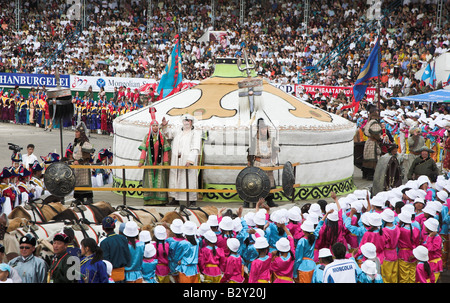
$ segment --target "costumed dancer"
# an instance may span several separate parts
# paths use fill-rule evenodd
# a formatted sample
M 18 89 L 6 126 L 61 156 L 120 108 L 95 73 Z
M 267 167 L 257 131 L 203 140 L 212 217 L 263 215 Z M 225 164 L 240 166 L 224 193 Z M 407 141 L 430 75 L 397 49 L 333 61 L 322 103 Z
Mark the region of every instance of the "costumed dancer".
M 171 129 L 167 127 L 168 123 L 164 117 L 161 123 L 163 133 L 169 140 L 173 138 L 171 147 L 172 151 L 171 162 L 171 166 L 196 166 L 198 163 L 198 158 L 201 152 L 201 131 L 195 129 L 193 115 L 185 114 L 182 118 L 183 127 L 180 129 Z M 198 189 L 198 177 L 197 170 L 193 169 L 188 169 L 186 174 L 185 169 L 170 169 L 169 178 L 169 188 L 181 188 Z M 183 192 L 169 192 L 169 197 L 186 205 L 188 199 L 190 203 L 195 204 L 198 196 L 197 192 L 191 192 L 187 193 Z
M 75 138 L 73 146 L 73 157 L 74 161 L 73 164 L 78 165 L 87 165 L 90 163 L 91 155 L 95 150 L 86 135 L 86 128 L 83 122 L 77 126 L 75 133 Z M 91 204 L 93 201 L 93 191 L 74 191 L 74 198 L 79 200 L 87 204 Z M 81 174 L 77 178 L 81 176 L 86 177 L 80 182 L 90 182 L 91 174 L 89 169 L 79 169 L 78 173 Z
M 138 149 L 141 151 L 140 159 L 138 166 L 149 165 L 165 166 L 169 165 L 169 153 L 171 147 L 167 139 L 159 129 L 159 124 L 156 119 L 156 109 L 152 106 L 149 110 L 152 120 L 150 124 L 149 132 L 145 137 Z M 143 188 L 167 188 L 168 182 L 168 169 L 145 169 L 143 173 Z M 168 194 L 165 192 L 147 192 L 143 191 L 144 201 L 144 205 L 152 205 L 165 204 L 168 200 Z
M 257 120 L 257 127 L 256 136 L 253 137 L 250 147 L 248 150 L 248 156 L 247 158 L 249 166 L 262 167 L 268 167 L 275 166 L 277 156 L 280 150 L 276 137 L 270 135 L 269 128 L 262 117 Z M 274 207 L 279 206 L 273 202 L 274 196 L 271 192 L 265 199 L 269 207 Z M 265 172 L 269 176 L 271 188 L 275 188 L 276 187 L 273 171 L 269 170 Z M 248 202 L 244 202 L 246 208 L 248 206 Z
M 370 120 L 366 125 L 364 129 L 364 133 L 368 138 L 364 145 L 363 158 L 362 168 L 363 178 L 372 181 L 377 163 L 382 153 L 380 144 L 383 131 L 381 126 L 377 119 L 378 113 L 373 111 L 370 116 Z

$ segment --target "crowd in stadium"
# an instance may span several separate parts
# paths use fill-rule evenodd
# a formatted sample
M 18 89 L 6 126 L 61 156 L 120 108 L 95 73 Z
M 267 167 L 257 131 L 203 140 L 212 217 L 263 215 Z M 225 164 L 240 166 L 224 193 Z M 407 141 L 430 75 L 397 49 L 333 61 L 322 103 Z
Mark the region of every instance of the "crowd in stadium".
M 28 0 L 21 2 L 21 28 L 19 32 L 15 31 L 14 2 L 1 2 L 0 25 L 0 72 L 51 73 L 58 69 L 64 74 L 159 78 L 168 60 L 175 33 L 181 34 L 183 51 L 183 78 L 191 80 L 200 80 L 212 75 L 214 58 L 226 56 L 241 57 L 245 48 L 256 59 L 258 74 L 278 83 L 297 83 L 302 73 L 335 48 L 367 21 L 368 1 L 310 1 L 308 32 L 304 30 L 304 13 L 303 2 L 250 0 L 245 2 L 244 24 L 239 23 L 239 1 L 216 1 L 214 25 L 214 30 L 228 32 L 226 45 L 197 41 L 208 29 L 212 29 L 211 1 L 154 1 L 153 24 L 149 38 L 147 34 L 147 0 L 126 2 L 99 0 L 86 2 L 87 23 L 79 37 L 67 43 L 65 50 L 60 52 L 54 63 L 44 67 L 45 62 L 76 27 L 75 21 L 69 21 L 66 13 L 70 7 L 65 1 L 58 0 L 46 1 Z M 415 86 L 414 74 L 426 63 L 447 51 L 449 42 L 449 24 L 445 18 L 440 29 L 436 28 L 436 0 L 420 1 L 403 1 L 385 18 L 381 32 L 383 87 L 399 87 L 405 95 Z M 376 39 L 376 33 L 372 31 L 354 39 L 349 46 L 349 50 L 328 66 L 314 80 L 315 85 L 347 86 L 353 84 Z M 444 5 L 444 11 L 448 11 L 448 5 Z

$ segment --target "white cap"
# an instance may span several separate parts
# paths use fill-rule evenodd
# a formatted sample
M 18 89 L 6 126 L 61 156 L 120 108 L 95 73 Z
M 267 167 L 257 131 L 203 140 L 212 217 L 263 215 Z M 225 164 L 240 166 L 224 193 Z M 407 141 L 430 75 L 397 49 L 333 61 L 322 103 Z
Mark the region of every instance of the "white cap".
M 421 189 L 417 189 L 416 191 L 417 197 L 424 199 L 425 199 L 425 198 L 427 194 L 427 192 L 425 190 Z
M 377 274 L 377 270 L 375 262 L 371 260 L 367 260 L 363 262 L 361 266 L 361 270 L 365 273 L 370 275 L 374 275 Z
M 439 221 L 437 219 L 433 218 L 428 218 L 424 223 L 425 226 L 432 232 L 437 232 L 439 228 Z
M 425 200 L 423 198 L 419 197 L 415 199 L 414 200 L 413 204 L 416 203 L 420 203 L 424 205 L 425 205 Z
M 395 218 L 395 214 L 394 213 L 390 208 L 385 208 L 381 214 L 381 219 L 385 221 L 386 222 L 391 223 L 393 222 Z
M 338 214 L 338 211 L 335 209 L 333 212 L 328 214 L 327 219 L 330 219 L 328 220 L 335 222 L 336 220 L 337 222 L 339 218 Z
M 437 198 L 443 202 L 447 202 L 446 201 L 448 197 L 448 193 L 446 191 L 442 190 L 440 192 L 439 190 L 436 194 Z
M 233 252 L 237 252 L 240 246 L 240 243 L 238 239 L 234 238 L 228 238 L 227 241 L 227 247 Z
M 321 209 L 319 204 L 315 203 L 312 203 L 308 211 L 309 214 L 314 213 L 315 213 L 320 217 L 322 213 L 321 214 Z
M 428 250 L 425 246 L 421 245 L 420 245 L 413 249 L 413 254 L 416 259 L 420 261 L 425 262 L 429 260 L 428 251 Z
M 207 225 L 209 224 L 205 222 L 203 223 L 198 227 L 197 234 L 201 236 L 202 236 L 209 230 L 211 230 L 209 225 Z
M 255 224 L 256 225 L 261 226 L 265 225 L 266 221 L 266 217 L 264 213 L 261 212 L 257 212 L 259 213 L 256 213 L 253 219 L 253 220 Z
M 289 220 L 291 220 L 295 222 L 297 222 L 301 221 L 301 217 L 300 213 L 296 210 L 292 208 L 288 210 L 288 216 Z
M 233 219 L 232 218 L 228 216 L 224 216 L 219 224 L 219 228 L 222 230 L 227 231 L 232 231 L 234 227 L 233 223 Z
M 208 223 L 210 227 L 218 226 L 219 225 L 218 220 L 218 219 L 217 215 L 209 215 L 207 222 Z
M 217 241 L 217 236 L 215 232 L 211 230 L 209 230 L 205 232 L 204 235 L 203 235 L 205 239 L 212 243 L 216 243 Z
M 417 192 L 417 190 L 415 189 L 409 189 L 411 190 L 407 190 L 405 193 L 405 194 L 409 199 L 413 200 L 418 197 Z
M 357 213 L 361 213 L 363 207 L 363 203 L 359 200 L 351 202 L 350 207 L 355 209 Z
M 291 248 L 290 245 L 290 243 L 288 239 L 284 237 L 281 237 L 276 243 L 276 249 L 281 252 L 289 252 Z
M 148 230 L 144 230 L 139 233 L 139 241 L 146 243 L 144 242 L 150 242 L 151 240 L 151 236 L 149 231 Z
M 319 250 L 318 258 L 321 258 L 328 257 L 332 256 L 331 250 L 327 248 L 323 248 Z
M 167 237 L 167 231 L 165 227 L 160 225 L 157 225 L 154 229 L 154 234 L 156 238 L 156 239 L 161 240 L 165 240 Z
M 315 228 L 314 227 L 314 223 L 310 220 L 309 219 L 305 220 L 301 225 L 301 229 L 304 231 L 309 232 L 311 232 L 309 233 L 314 232 Z
M 429 201 L 428 203 L 432 202 L 431 203 L 432 207 L 436 210 L 434 211 L 441 213 L 439 212 L 443 212 L 442 211 L 443 204 L 441 202 L 437 201 Z
M 362 245 L 361 246 L 361 252 L 366 258 L 371 259 L 375 258 L 377 256 L 376 251 L 376 247 L 373 243 L 369 242 L 367 242 Z
M 432 217 L 436 216 L 436 211 L 432 204 L 433 203 L 429 203 L 432 201 L 428 202 L 426 206 L 422 209 L 423 212 L 428 214 L 432 216 Z
M 404 223 L 409 224 L 412 222 L 412 217 L 411 219 L 412 214 L 406 211 L 406 212 L 402 210 L 398 216 L 398 219 Z
M 134 221 L 128 221 L 127 223 L 126 221 L 125 227 L 123 231 L 123 234 L 128 237 L 137 237 L 139 233 L 139 229 L 137 223 Z
M 370 224 L 368 219 L 369 213 L 367 212 L 365 212 L 361 214 L 361 220 L 364 225 L 369 226 L 370 226 Z
M 306 214 L 308 213 L 304 214 L 305 220 L 309 220 L 310 221 L 314 224 L 318 224 L 319 222 L 319 217 L 316 213 Z
M 431 184 L 429 177 L 425 175 L 422 175 L 418 177 L 417 182 L 418 187 L 419 187 L 425 183 L 426 183 L 430 188 Z
M 373 200 L 370 200 L 371 205 L 379 207 L 384 207 L 385 205 L 386 200 L 383 196 L 379 195 L 381 196 L 376 196 L 371 199 Z
M 181 219 L 174 219 L 171 224 L 170 226 L 170 230 L 174 233 L 177 234 L 182 234 L 182 230 L 183 222 Z
M 152 243 L 148 243 L 150 244 L 146 244 L 144 250 L 144 256 L 145 258 L 149 258 L 153 257 L 156 253 L 156 249 Z
M 411 204 L 405 204 L 401 209 L 401 211 L 407 212 L 411 214 L 414 214 L 415 213 L 415 209 L 413 205 Z
M 253 227 L 255 226 L 254 219 L 253 221 L 255 214 L 254 212 L 248 212 L 245 216 L 244 214 L 244 219 L 246 222 L 248 226 Z
M 263 249 L 269 247 L 269 244 L 266 238 L 264 237 L 259 237 L 257 238 L 256 238 L 254 246 L 257 249 Z
M 233 219 L 233 231 L 237 232 L 237 233 L 241 231 L 243 228 L 241 220 L 239 217 L 235 217 L 237 218 Z
M 197 228 L 196 224 L 191 221 L 187 221 L 183 224 L 182 229 L 182 231 L 184 235 L 189 235 L 191 236 L 196 235 L 197 229 Z

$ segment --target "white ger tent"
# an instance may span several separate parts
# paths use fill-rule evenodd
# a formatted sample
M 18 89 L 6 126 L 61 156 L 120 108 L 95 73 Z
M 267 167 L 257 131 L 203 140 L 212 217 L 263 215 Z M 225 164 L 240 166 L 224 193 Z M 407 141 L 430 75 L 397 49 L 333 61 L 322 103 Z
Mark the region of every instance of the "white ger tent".
M 295 191 L 297 199 L 316 199 L 329 196 L 330 192 L 345 193 L 352 192 L 355 188 L 353 181 L 353 139 L 356 129 L 354 124 L 346 119 L 319 109 L 286 93 L 263 80 L 261 86 L 254 89 L 252 112 L 249 105 L 248 88 L 238 88 L 238 82 L 248 79 L 237 67 L 235 59 L 217 59 L 213 76 L 195 86 L 152 104 L 156 109 L 156 118 L 160 123 L 164 116 L 169 122 L 169 127 L 182 127 L 181 116 L 188 113 L 196 117 L 194 126 L 203 130 L 204 135 L 202 160 L 205 165 L 245 166 L 247 162 L 247 151 L 251 134 L 255 134 L 256 127 L 250 132 L 250 125 L 255 125 L 258 118 L 263 117 L 271 126 L 271 134 L 277 136 L 281 148 L 277 164 L 282 165 L 288 161 L 301 164 L 296 167 L 296 183 L 302 185 Z M 114 119 L 114 165 L 138 165 L 140 153 L 138 147 L 149 130 L 151 118 L 149 112 L 149 107 L 145 107 Z M 202 188 L 213 189 L 235 189 L 236 178 L 240 170 L 204 170 L 199 174 Z M 142 186 L 142 170 L 131 169 L 126 171 L 126 186 L 134 188 Z M 229 194 L 205 193 L 202 201 L 224 202 L 233 201 L 241 201 L 237 194 Z M 115 186 L 122 186 L 122 170 L 114 170 Z M 282 186 L 282 169 L 274 172 L 277 186 Z M 279 192 L 274 195 L 277 200 L 288 200 Z M 128 195 L 137 197 L 143 193 L 129 191 Z

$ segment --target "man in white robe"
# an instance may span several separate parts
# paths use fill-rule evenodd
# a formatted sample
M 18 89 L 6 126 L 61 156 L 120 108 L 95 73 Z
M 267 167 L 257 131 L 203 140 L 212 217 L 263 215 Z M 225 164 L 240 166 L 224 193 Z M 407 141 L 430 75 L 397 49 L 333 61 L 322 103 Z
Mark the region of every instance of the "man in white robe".
M 179 129 L 167 128 L 168 122 L 165 118 L 162 119 L 161 126 L 162 126 L 161 130 L 168 140 L 173 139 L 171 145 L 171 166 L 198 166 L 198 157 L 201 152 L 201 130 L 196 130 L 193 124 L 194 120 L 193 116 L 187 114 L 182 117 L 183 121 L 183 127 Z M 186 169 L 170 169 L 169 176 L 169 188 L 179 188 L 183 189 L 187 188 L 194 189 L 198 188 L 198 169 L 188 169 L 188 179 L 186 180 Z M 196 192 L 169 192 L 169 198 L 172 198 L 182 204 L 189 206 L 187 202 L 189 199 L 189 204 L 195 204 L 199 194 Z

